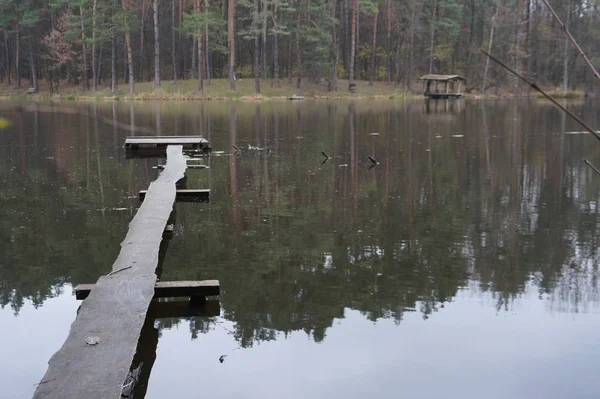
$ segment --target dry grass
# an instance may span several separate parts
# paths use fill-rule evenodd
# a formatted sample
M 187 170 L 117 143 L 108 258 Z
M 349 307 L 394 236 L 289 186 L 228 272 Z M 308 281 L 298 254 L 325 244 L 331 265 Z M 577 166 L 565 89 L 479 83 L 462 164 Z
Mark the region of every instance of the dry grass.
M 64 84 L 60 87 L 60 94 L 51 96 L 46 85 L 41 85 L 39 93 L 28 95 L 25 87 L 19 90 L 0 87 L 0 97 L 16 97 L 37 99 L 88 100 L 104 99 L 109 100 L 180 100 L 239 100 L 248 101 L 281 100 L 286 99 L 295 94 L 295 81 L 290 83 L 287 79 L 281 79 L 279 88 L 274 87 L 271 80 L 261 82 L 261 94 L 254 94 L 254 79 L 243 79 L 236 81 L 236 92 L 229 91 L 229 81 L 225 79 L 213 79 L 209 85 L 204 81 L 204 92 L 197 92 L 197 80 L 163 81 L 160 89 L 153 89 L 153 82 L 141 82 L 135 84 L 135 94 L 129 96 L 128 85 L 121 83 L 119 87 L 119 93 L 113 94 L 104 86 L 100 87 L 98 91 L 83 91 L 78 87 L 68 86 Z M 418 96 L 418 94 L 408 92 L 404 89 L 397 89 L 382 82 L 375 82 L 372 87 L 365 81 L 356 81 L 356 93 L 351 93 L 347 90 L 348 80 L 340 80 L 338 86 L 339 90 L 335 92 L 327 91 L 327 86 L 308 81 L 304 79 L 302 95 L 306 98 L 315 99 L 343 99 L 357 98 L 400 99 Z

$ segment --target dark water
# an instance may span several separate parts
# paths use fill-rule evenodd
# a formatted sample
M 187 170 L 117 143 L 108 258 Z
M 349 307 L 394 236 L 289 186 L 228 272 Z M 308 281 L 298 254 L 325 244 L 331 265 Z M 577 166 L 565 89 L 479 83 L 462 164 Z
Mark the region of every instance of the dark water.
M 597 336 L 600 330 L 598 248 L 600 178 L 581 161 L 586 158 L 600 166 L 600 143 L 587 134 L 564 134 L 583 130 L 549 105 L 538 101 L 470 102 L 426 108 L 423 102 L 358 102 L 129 104 L 82 105 L 85 115 L 72 113 L 73 104 L 58 108 L 30 105 L 21 112 L 0 110 L 13 124 L 0 132 L 0 397 L 29 398 L 46 369 L 48 359 L 64 341 L 78 305 L 71 293 L 74 285 L 92 282 L 110 270 L 138 203 L 137 192 L 155 178 L 157 160 L 127 160 L 121 146 L 129 134 L 204 134 L 218 151 L 229 153 L 234 144 L 243 150 L 237 156 L 211 156 L 209 170 L 189 171 L 188 188 L 211 188 L 211 204 L 178 204 L 175 235 L 168 248 L 162 278 L 166 280 L 220 279 L 222 289 L 220 317 L 157 320 L 158 346 L 146 397 L 277 398 L 385 397 L 440 398 L 600 398 L 597 368 L 600 358 Z M 597 102 L 568 104 L 592 126 L 600 126 Z M 250 146 L 268 147 L 270 152 L 246 149 Z M 374 168 L 368 155 L 380 162 Z

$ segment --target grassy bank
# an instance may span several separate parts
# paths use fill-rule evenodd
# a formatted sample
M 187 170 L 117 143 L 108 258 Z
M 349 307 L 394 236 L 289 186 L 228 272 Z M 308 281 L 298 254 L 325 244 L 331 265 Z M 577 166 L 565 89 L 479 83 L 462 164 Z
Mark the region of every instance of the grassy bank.
M 100 87 L 98 91 L 83 91 L 78 87 L 63 85 L 59 88 L 59 93 L 52 96 L 47 86 L 42 84 L 39 92 L 34 94 L 28 94 L 26 88 L 18 90 L 4 87 L 0 88 L 0 96 L 6 98 L 21 98 L 35 100 L 57 99 L 66 100 L 201 100 L 247 100 L 251 101 L 264 100 L 281 100 L 286 99 L 295 94 L 295 82 L 290 82 L 286 79 L 281 79 L 279 88 L 274 88 L 271 81 L 261 81 L 261 95 L 254 94 L 254 79 L 243 79 L 236 81 L 236 92 L 229 91 L 229 82 L 225 79 L 212 79 L 210 86 L 204 81 L 204 92 L 197 92 L 197 80 L 163 81 L 160 89 L 154 89 L 152 82 L 141 82 L 135 84 L 135 94 L 129 95 L 129 86 L 123 83 L 119 83 L 119 92 L 114 94 L 105 86 Z M 420 97 L 420 94 L 408 92 L 404 89 L 397 89 L 382 82 L 375 82 L 371 87 L 367 81 L 356 81 L 356 93 L 351 93 L 347 90 L 348 80 L 340 80 L 338 86 L 338 92 L 328 91 L 326 85 L 309 82 L 304 80 L 302 94 L 306 99 L 348 99 L 352 98 L 381 99 L 399 99 Z

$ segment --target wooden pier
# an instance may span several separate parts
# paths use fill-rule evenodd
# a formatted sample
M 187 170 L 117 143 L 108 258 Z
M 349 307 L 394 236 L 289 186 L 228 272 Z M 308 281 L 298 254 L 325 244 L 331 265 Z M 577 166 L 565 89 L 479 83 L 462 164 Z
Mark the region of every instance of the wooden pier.
M 164 137 L 156 137 L 155 147 L 165 145 L 164 152 L 168 160 L 159 176 L 144 193 L 144 200 L 129 226 L 129 230 L 121 246 L 121 251 L 110 272 L 93 284 L 81 285 L 75 288 L 77 299 L 84 299 L 64 344 L 50 359 L 48 369 L 37 388 L 33 398 L 46 399 L 70 399 L 93 398 L 120 399 L 124 393 L 128 396 L 142 376 L 148 377 L 155 357 L 157 337 L 151 328 L 153 317 L 195 316 L 207 312 L 218 315 L 219 309 L 218 301 L 205 301 L 205 296 L 215 296 L 220 294 L 219 282 L 215 280 L 178 282 L 157 282 L 168 243 L 168 231 L 174 220 L 174 205 L 178 195 L 176 183 L 184 178 L 187 164 L 183 154 L 184 146 L 189 145 L 194 149 L 210 150 L 206 140 L 189 143 L 180 141 L 164 142 Z M 149 360 L 143 360 L 140 346 L 148 346 L 144 338 L 146 330 L 150 331 L 150 352 L 154 344 L 154 354 L 150 353 Z M 192 301 L 164 302 L 153 298 L 191 296 Z M 152 139 L 144 137 L 144 143 L 130 141 L 131 145 L 153 145 Z M 201 191 L 208 201 L 208 190 L 190 190 Z M 195 308 L 190 306 L 191 302 L 200 305 Z
M 127 149 L 164 149 L 168 146 L 173 145 L 181 145 L 184 150 L 211 150 L 210 143 L 205 139 L 198 136 L 131 136 L 126 138 L 124 147 Z

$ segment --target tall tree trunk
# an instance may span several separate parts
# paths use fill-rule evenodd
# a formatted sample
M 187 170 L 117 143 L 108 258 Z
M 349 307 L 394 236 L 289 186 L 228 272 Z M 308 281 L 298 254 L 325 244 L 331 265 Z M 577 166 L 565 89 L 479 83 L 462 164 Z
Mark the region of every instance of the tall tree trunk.
M 161 86 L 160 73 L 160 34 L 159 29 L 158 0 L 153 0 L 154 26 L 154 74 L 154 88 L 156 89 Z
M 140 39 L 139 62 L 139 72 L 138 74 L 140 82 L 144 80 L 143 75 L 144 70 L 143 70 L 145 62 L 145 31 L 144 27 L 145 23 L 145 14 L 143 0 L 141 5 L 142 11 L 140 26 Z
M 171 22 L 172 26 L 171 43 L 172 69 L 173 77 L 173 81 L 177 81 L 178 77 L 177 70 L 177 62 L 176 39 L 176 0 L 172 0 L 172 5 Z
M 262 11 L 263 15 L 262 20 L 262 44 L 261 48 L 262 56 L 262 62 L 261 73 L 262 79 L 267 79 L 267 50 L 266 52 L 267 46 L 267 17 L 266 17 L 268 9 L 268 4 L 266 0 L 262 0 Z
M 568 56 L 569 48 L 569 40 L 568 35 L 565 35 L 564 51 L 563 62 L 563 94 L 567 95 L 568 89 L 568 64 L 569 60 Z M 570 4 L 571 3 L 567 2 L 567 15 L 566 17 L 565 28 L 568 33 L 570 21 Z
M 294 40 L 291 35 L 288 36 L 287 57 L 287 75 L 289 83 L 290 84 L 292 84 L 292 44 Z
M 203 66 L 203 34 L 202 29 L 198 29 L 198 41 L 197 39 L 198 46 L 198 54 L 197 56 L 198 60 L 197 64 L 198 68 L 198 90 L 199 92 L 203 92 L 203 70 L 202 72 Z
M 409 30 L 409 49 L 407 75 L 406 86 L 409 91 L 412 89 L 413 76 L 414 62 L 414 47 L 415 25 L 416 11 L 417 5 L 415 4 L 415 0 L 412 0 L 411 5 L 411 16 Z
M 208 24 L 206 24 L 205 29 L 205 55 L 206 69 L 206 73 L 207 85 L 211 85 L 211 59 L 209 49 L 209 33 Z M 210 8 L 209 0 L 205 0 L 205 12 L 208 18 L 209 6 Z
M 135 92 L 134 71 L 133 68 L 133 56 L 131 40 L 131 34 L 129 26 L 127 25 L 125 35 L 125 40 L 127 55 L 127 64 L 129 87 L 129 93 L 133 95 Z M 125 12 L 129 11 L 128 6 L 126 2 L 128 0 L 122 0 L 122 7 Z
M 371 60 L 371 73 L 369 85 L 373 87 L 373 82 L 376 78 L 376 72 L 375 68 L 376 54 L 377 31 L 378 24 L 379 6 L 374 16 L 373 27 L 372 49 Z
M 332 35 L 334 50 L 334 63 L 331 84 L 329 90 L 337 92 L 338 88 L 338 72 L 337 70 L 339 61 L 340 51 L 339 35 L 339 31 L 336 24 L 333 24 L 333 35 Z M 337 3 L 334 1 L 333 5 L 332 16 L 334 19 L 336 15 Z
M 86 37 L 85 32 L 84 13 L 83 6 L 80 6 L 80 19 L 81 27 L 82 33 L 81 31 L 82 45 L 82 58 L 83 62 L 82 71 L 82 82 L 84 90 L 89 90 L 88 72 L 87 53 Z
M 116 48 L 116 37 L 113 33 L 113 35 L 111 39 L 111 91 L 112 93 L 116 93 L 118 89 L 117 76 L 116 59 L 117 55 Z
M 235 14 L 236 0 L 228 0 L 228 36 L 229 58 L 229 63 L 228 67 L 230 87 L 231 92 L 236 90 L 235 83 L 235 21 Z
M 355 89 L 355 85 L 354 81 L 355 77 L 355 56 L 356 44 L 357 22 L 358 6 L 359 0 L 352 0 L 352 18 L 351 29 L 350 52 L 349 77 L 349 91 L 353 91 Z
M 197 53 L 198 45 L 197 40 L 199 40 L 195 37 L 193 38 L 192 49 L 192 59 L 191 72 L 192 78 L 197 78 Z
M 181 55 L 182 51 L 181 50 L 185 44 L 185 40 L 182 40 L 182 33 L 179 29 L 178 36 L 177 47 L 177 51 L 179 56 L 178 69 L 178 76 L 182 79 L 186 78 L 185 70 L 186 72 L 186 63 L 187 57 L 184 55 L 182 58 Z M 184 4 L 184 0 L 179 0 L 178 17 L 178 27 L 181 28 L 182 24 Z
M 301 96 L 302 92 L 301 90 L 302 78 L 302 55 L 300 41 L 300 36 L 298 30 L 296 32 L 296 63 L 297 71 L 296 94 L 297 96 Z M 301 13 L 298 13 L 297 22 L 299 28 L 301 19 Z
M 4 41 L 5 45 L 6 63 L 6 67 L 7 85 L 10 86 L 11 84 L 11 74 L 10 65 L 11 67 L 10 59 L 10 55 L 8 39 L 6 29 L 4 29 Z
M 16 39 L 15 48 L 15 78 L 17 87 L 20 88 L 21 86 L 20 62 L 20 26 L 18 22 L 16 23 L 15 36 L 16 34 L 15 41 Z
M 92 86 L 94 91 L 98 90 L 97 89 L 98 83 L 98 72 L 96 62 L 96 18 L 97 4 L 97 0 L 93 0 L 92 13 L 92 73 L 93 77 Z
M 343 45 L 344 55 L 344 66 L 348 72 L 350 68 L 350 44 L 351 30 L 348 25 L 348 1 L 342 0 L 342 25 L 344 37 Z
M 520 73 L 520 61 L 521 31 L 521 0 L 517 0 L 517 5 L 516 3 L 517 8 L 516 17 L 516 32 L 515 43 L 516 47 L 515 56 L 515 69 L 517 73 Z M 515 88 L 518 88 L 520 79 L 517 77 L 515 77 Z
M 256 94 L 260 94 L 260 85 L 261 71 L 260 54 L 261 56 L 260 47 L 260 36 L 256 31 L 254 34 L 254 65 L 253 69 L 254 75 L 254 90 Z M 253 5 L 253 13 L 257 16 L 254 18 L 259 18 L 259 14 L 260 0 L 254 0 Z
M 387 38 L 386 42 L 387 46 L 387 71 L 388 85 L 392 85 L 392 0 L 387 0 L 387 8 L 386 6 L 387 14 Z
M 34 90 L 36 93 L 39 89 L 36 69 L 35 60 L 33 49 L 33 37 L 34 36 L 30 37 L 28 41 L 29 59 L 31 74 L 31 86 Z
M 491 53 L 491 49 L 493 44 L 493 40 L 495 27 L 495 22 L 497 15 L 498 11 L 498 7 L 496 4 L 496 9 L 494 14 L 492 17 L 491 21 L 491 25 L 490 36 L 488 46 L 488 53 Z M 486 61 L 485 66 L 481 92 L 483 94 L 486 88 L 486 83 L 489 64 L 489 57 L 486 57 Z
M 125 38 L 127 50 L 127 60 L 129 79 L 129 93 L 134 95 L 135 91 L 134 73 L 133 66 L 133 55 L 131 41 L 131 34 L 128 30 L 125 35 Z
M 97 72 L 97 76 L 96 80 L 97 82 L 97 86 L 98 86 L 103 83 L 102 82 L 102 75 L 103 55 L 103 44 L 100 44 L 98 51 Z
M 433 73 L 434 59 L 434 51 L 435 31 L 435 27 L 437 7 L 437 0 L 433 0 L 433 7 L 431 24 L 430 41 L 430 51 L 429 74 Z
M 273 72 L 274 88 L 280 88 L 279 79 L 279 46 L 278 33 L 274 31 L 273 36 L 273 62 L 274 60 L 273 68 Z M 278 10 L 276 6 L 274 6 L 273 11 L 273 17 L 275 22 L 275 26 L 277 26 Z
M 258 34 L 256 34 L 254 40 L 254 79 L 255 77 L 254 88 L 255 94 L 260 94 L 260 80 L 261 76 L 260 53 L 260 38 Z M 259 0 L 255 0 L 256 4 Z

